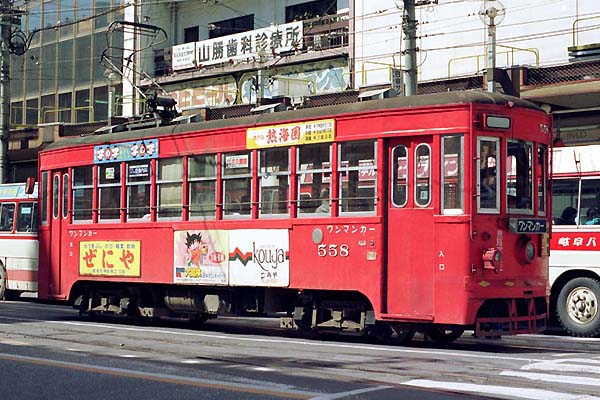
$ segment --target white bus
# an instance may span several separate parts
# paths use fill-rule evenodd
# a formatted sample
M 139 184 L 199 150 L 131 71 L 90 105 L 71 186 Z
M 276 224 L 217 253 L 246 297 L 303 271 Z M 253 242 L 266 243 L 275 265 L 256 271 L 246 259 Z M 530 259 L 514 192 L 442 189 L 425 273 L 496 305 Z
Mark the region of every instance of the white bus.
M 34 187 L 33 182 L 28 183 L 0 184 L 0 298 L 13 299 L 17 298 L 24 292 L 37 292 L 38 287 L 38 256 L 39 250 L 37 230 L 38 224 L 38 212 L 37 183 Z
M 571 335 L 585 337 L 600 337 L 600 248 L 600 145 L 587 145 L 585 146 L 563 147 L 553 149 L 552 201 L 553 219 L 549 276 L 551 287 L 551 315 L 556 315 L 560 323 Z

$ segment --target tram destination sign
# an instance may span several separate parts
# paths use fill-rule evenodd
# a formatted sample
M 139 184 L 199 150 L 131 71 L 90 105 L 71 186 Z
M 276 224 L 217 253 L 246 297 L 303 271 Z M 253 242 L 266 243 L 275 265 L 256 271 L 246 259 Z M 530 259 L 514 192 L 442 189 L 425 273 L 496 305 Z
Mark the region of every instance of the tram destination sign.
M 548 225 L 546 219 L 534 218 L 509 218 L 509 231 L 516 233 L 548 233 Z
M 142 160 L 154 158 L 158 158 L 158 153 L 159 145 L 157 139 L 150 139 L 146 140 L 141 140 L 103 145 L 94 146 L 94 163 L 98 164 L 116 162 L 138 160 Z
M 319 120 L 311 121 L 251 128 L 247 128 L 246 145 L 248 149 L 253 149 L 297 145 L 319 143 L 332 142 L 335 138 L 335 119 Z

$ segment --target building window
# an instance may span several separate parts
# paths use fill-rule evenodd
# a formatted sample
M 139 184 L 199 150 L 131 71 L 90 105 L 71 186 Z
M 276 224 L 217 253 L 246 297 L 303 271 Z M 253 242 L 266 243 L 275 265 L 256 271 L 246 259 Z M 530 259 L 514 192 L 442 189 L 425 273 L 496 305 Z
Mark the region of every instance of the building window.
M 318 0 L 294 5 L 286 7 L 286 23 L 320 17 L 326 15 L 332 15 L 337 13 L 337 0 Z
M 192 43 L 198 41 L 199 41 L 199 28 L 200 27 L 196 26 L 195 27 L 191 27 L 187 28 L 184 29 L 184 43 Z
M 254 30 L 254 14 L 244 16 L 230 19 L 211 23 L 208 24 L 209 30 L 209 39 L 225 36 L 239 33 L 247 31 Z

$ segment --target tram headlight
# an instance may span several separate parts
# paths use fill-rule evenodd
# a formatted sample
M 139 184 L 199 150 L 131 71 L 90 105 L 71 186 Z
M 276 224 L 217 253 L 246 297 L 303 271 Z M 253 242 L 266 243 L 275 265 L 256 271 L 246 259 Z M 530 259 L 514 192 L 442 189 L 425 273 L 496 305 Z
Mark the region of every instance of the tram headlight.
M 535 245 L 531 239 L 523 235 L 517 242 L 517 255 L 519 259 L 522 263 L 530 264 L 535 260 L 536 254 L 536 250 Z

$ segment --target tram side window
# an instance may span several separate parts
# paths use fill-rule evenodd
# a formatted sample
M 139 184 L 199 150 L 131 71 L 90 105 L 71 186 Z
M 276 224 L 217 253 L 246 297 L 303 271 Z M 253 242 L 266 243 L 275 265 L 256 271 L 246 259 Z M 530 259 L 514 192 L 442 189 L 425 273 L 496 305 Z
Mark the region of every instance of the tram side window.
M 73 167 L 72 196 L 73 220 L 76 221 L 92 221 L 92 215 L 93 183 L 93 166 Z
M 371 212 L 375 210 L 376 202 L 376 191 L 377 173 L 375 157 L 376 151 L 376 143 L 372 141 L 362 141 L 358 142 L 353 142 L 343 143 L 339 145 L 340 162 L 339 165 L 339 182 L 341 190 L 340 202 L 341 206 L 341 212 Z
M 546 175 L 548 166 L 547 153 L 547 146 L 543 145 L 539 145 L 537 149 L 538 153 L 536 174 L 537 186 L 538 207 L 538 211 L 540 215 L 545 215 L 546 211 Z
M 215 218 L 216 210 L 216 192 L 217 172 L 216 155 L 199 155 L 188 158 L 188 176 L 190 217 L 194 217 Z
M 41 195 L 40 214 L 41 222 L 44 226 L 48 224 L 47 217 L 48 219 L 48 177 L 49 175 L 47 171 L 43 171 L 41 179 Z
M 509 211 L 516 210 L 528 211 L 532 210 L 533 173 L 532 169 L 533 155 L 533 148 L 532 143 L 520 141 L 508 141 L 507 146 L 507 202 Z
M 127 164 L 127 179 L 126 183 L 127 189 L 127 216 L 128 220 L 150 220 L 150 200 L 152 167 L 150 161 L 132 161 Z
M 273 148 L 259 151 L 259 174 L 260 196 L 260 215 L 287 215 L 289 212 L 289 191 L 290 171 L 289 158 L 290 148 Z M 242 214 L 250 212 L 249 206 L 242 209 Z
M 415 149 L 415 186 L 415 204 L 420 207 L 424 207 L 428 206 L 431 200 L 431 150 L 428 144 L 419 144 Z
M 499 205 L 500 201 L 498 183 L 498 177 L 497 173 L 500 167 L 498 158 L 499 150 L 499 138 L 494 138 L 480 137 L 478 140 L 478 157 L 479 161 L 478 176 L 478 187 L 479 209 L 488 212 L 499 212 Z
M 315 144 L 311 145 L 298 146 L 297 168 L 298 174 L 298 206 L 299 216 L 323 216 L 330 215 L 331 183 L 331 146 L 328 144 Z
M 158 159 L 158 166 L 157 188 L 158 198 L 158 218 L 180 218 L 182 209 L 182 190 L 183 168 L 182 158 L 170 158 L 166 159 Z
M 121 184 L 120 163 L 101 164 L 98 169 L 99 173 L 99 182 L 98 186 L 99 190 L 99 218 L 101 221 L 116 220 L 120 219 Z
M 251 202 L 252 164 L 252 155 L 247 151 L 242 153 L 232 153 L 224 155 L 223 172 L 223 199 L 225 215 L 232 216 L 239 216 L 244 212 L 248 215 Z
M 582 179 L 581 182 L 580 216 L 578 221 L 580 225 L 600 225 L 600 179 Z
M 0 231 L 5 232 L 11 232 L 13 229 L 14 221 L 15 207 L 15 203 L 2 203 L 0 207 Z
M 392 199 L 394 206 L 403 207 L 406 205 L 408 197 L 408 151 L 406 146 L 400 145 L 395 147 L 394 148 L 392 154 L 392 161 L 391 165 L 392 169 Z
M 18 206 L 17 224 L 16 228 L 17 232 L 37 232 L 37 204 L 33 202 L 21 202 Z
M 442 188 L 442 212 L 445 214 L 451 214 L 462 213 L 463 203 L 463 183 L 464 179 L 463 174 L 463 154 L 462 150 L 463 144 L 463 136 L 446 136 L 442 138 Z
M 561 225 L 575 224 L 577 220 L 577 209 L 579 202 L 579 179 L 554 179 L 552 184 L 553 198 L 552 216 L 554 224 Z

